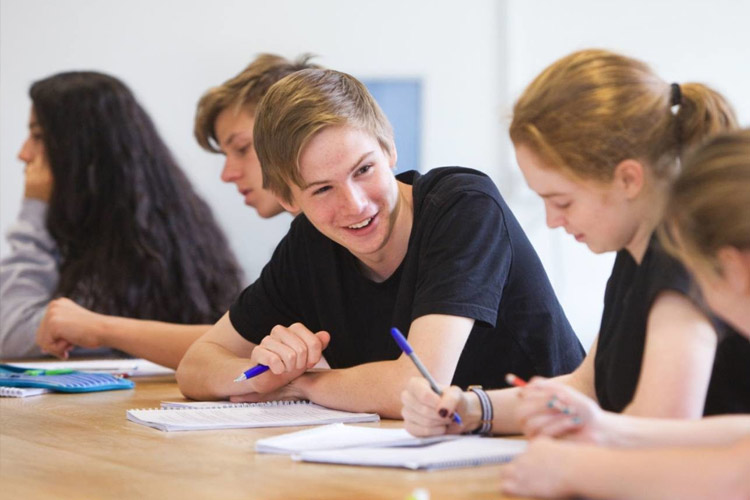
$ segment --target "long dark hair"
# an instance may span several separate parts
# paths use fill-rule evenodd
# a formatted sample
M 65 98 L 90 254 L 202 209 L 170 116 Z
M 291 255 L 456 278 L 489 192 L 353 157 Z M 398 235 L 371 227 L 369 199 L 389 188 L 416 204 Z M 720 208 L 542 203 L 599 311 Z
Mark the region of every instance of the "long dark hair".
M 213 323 L 225 312 L 240 289 L 241 272 L 224 236 L 207 205 L 196 193 L 159 136 L 153 123 L 127 87 L 114 77 L 95 72 L 65 72 L 38 81 L 31 86 L 30 93 L 54 181 L 46 224 L 61 253 L 60 279 L 54 295 L 68 297 L 97 312 L 180 323 Z

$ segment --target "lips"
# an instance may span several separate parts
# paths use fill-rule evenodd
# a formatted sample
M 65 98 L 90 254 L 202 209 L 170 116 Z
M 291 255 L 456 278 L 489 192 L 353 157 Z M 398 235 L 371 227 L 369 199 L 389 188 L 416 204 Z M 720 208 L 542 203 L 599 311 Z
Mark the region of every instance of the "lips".
M 368 226 L 372 221 L 374 217 L 369 217 L 358 223 L 348 226 L 347 227 L 347 228 L 357 230 L 357 229 L 361 229 Z
M 347 230 L 351 234 L 363 235 L 367 234 L 377 226 L 378 222 L 378 212 L 373 215 L 361 219 L 349 225 L 343 226 L 343 229 Z

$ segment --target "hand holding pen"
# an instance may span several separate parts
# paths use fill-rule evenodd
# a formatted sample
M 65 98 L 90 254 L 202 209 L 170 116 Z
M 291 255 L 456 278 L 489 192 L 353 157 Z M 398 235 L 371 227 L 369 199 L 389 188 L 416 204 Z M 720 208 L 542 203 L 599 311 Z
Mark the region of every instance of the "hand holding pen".
M 396 328 L 391 328 L 391 335 L 405 354 L 409 356 L 421 374 L 428 382 L 432 390 L 437 394 L 441 396 L 444 394 L 442 390 L 415 353 L 401 332 Z M 455 423 L 461 425 L 462 421 L 458 413 L 453 412 L 452 419 Z
M 330 336 L 325 330 L 314 333 L 299 322 L 286 327 L 278 325 L 253 349 L 251 358 L 255 364 L 235 378 L 234 382 L 241 382 L 258 376 L 268 371 L 276 375 L 283 375 L 284 377 L 269 378 L 256 384 L 258 392 L 268 392 L 276 389 L 296 378 L 310 368 L 316 365 L 322 358 L 322 352 L 327 346 L 330 340 Z
M 558 380 L 538 377 L 527 383 L 512 375 L 505 379 L 512 385 L 521 387 L 519 406 L 517 412 L 523 433 L 530 437 L 543 436 L 572 438 L 590 442 L 600 442 L 606 431 L 607 414 L 592 399 Z

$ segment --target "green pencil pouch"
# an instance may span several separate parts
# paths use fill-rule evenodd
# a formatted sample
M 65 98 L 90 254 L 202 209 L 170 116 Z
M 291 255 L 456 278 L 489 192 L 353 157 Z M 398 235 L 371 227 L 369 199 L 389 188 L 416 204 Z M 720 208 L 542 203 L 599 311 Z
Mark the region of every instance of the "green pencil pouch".
M 45 374 L 45 370 L 39 370 L 32 368 L 26 368 L 4 364 L 0 364 L 0 386 L 21 387 L 31 387 L 44 388 L 59 392 L 78 393 L 125 389 L 131 389 L 135 386 L 132 381 L 103 373 L 90 373 L 75 371 L 68 373 Z

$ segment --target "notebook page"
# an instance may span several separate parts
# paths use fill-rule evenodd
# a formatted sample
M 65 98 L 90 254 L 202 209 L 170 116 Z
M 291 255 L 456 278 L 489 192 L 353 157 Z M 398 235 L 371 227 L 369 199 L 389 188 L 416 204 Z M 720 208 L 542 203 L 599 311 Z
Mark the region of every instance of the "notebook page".
M 91 359 L 56 361 L 47 361 L 12 363 L 7 363 L 13 366 L 18 366 L 37 369 L 44 369 L 48 370 L 57 369 L 69 369 L 86 372 L 105 373 L 124 375 L 131 377 L 144 376 L 153 376 L 174 374 L 174 370 L 154 363 L 144 359 L 136 358 L 115 358 L 111 359 Z
M 362 447 L 331 450 L 303 452 L 292 457 L 294 460 L 351 465 L 406 468 L 415 470 L 420 469 L 428 470 L 466 467 L 507 462 L 516 455 L 524 451 L 527 445 L 526 441 L 500 438 L 484 438 L 476 436 L 463 436 L 458 439 L 421 447 L 377 448 L 373 447 Z
M 421 438 L 413 436 L 402 428 L 381 428 L 349 425 L 338 423 L 261 439 L 256 442 L 256 451 L 263 453 L 273 453 L 286 454 L 299 453 L 304 451 L 336 449 L 361 446 L 379 447 L 384 446 L 419 446 L 434 442 L 457 438 L 459 436 L 446 435 Z
M 377 414 L 353 413 L 325 408 L 321 406 L 309 403 L 291 404 L 287 402 L 271 402 L 251 405 L 211 408 L 127 410 L 127 418 L 134 422 L 169 431 L 265 427 L 318 425 L 339 422 L 366 422 L 380 420 Z

